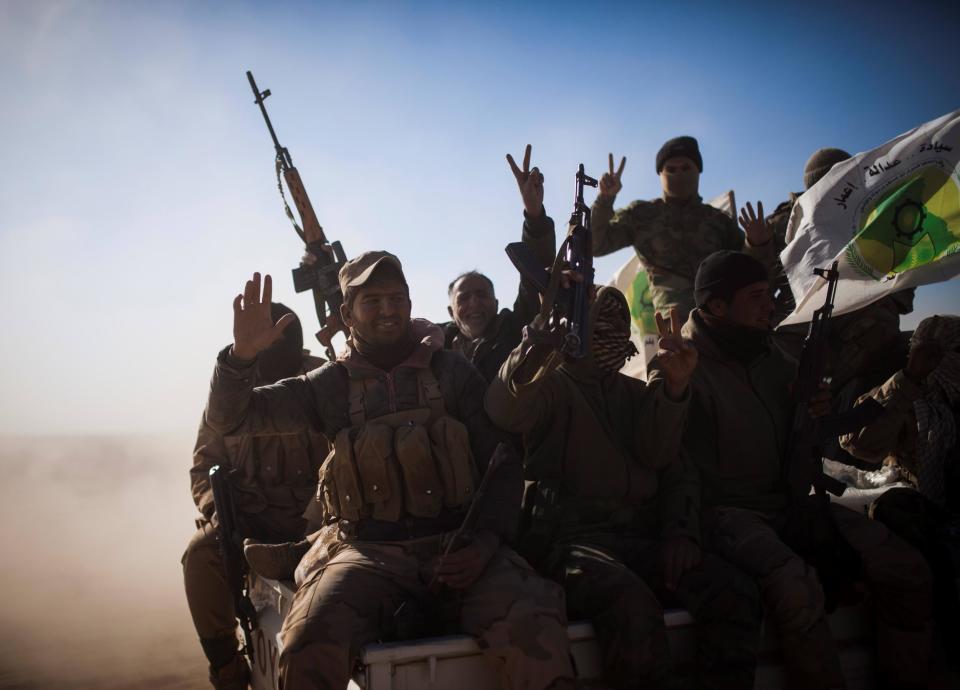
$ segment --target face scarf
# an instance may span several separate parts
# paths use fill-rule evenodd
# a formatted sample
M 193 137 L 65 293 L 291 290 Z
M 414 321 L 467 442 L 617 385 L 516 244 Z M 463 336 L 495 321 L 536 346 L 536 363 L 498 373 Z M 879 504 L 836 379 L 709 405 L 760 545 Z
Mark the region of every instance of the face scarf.
M 940 346 L 944 353 L 938 365 L 927 377 L 923 385 L 924 395 L 913 403 L 917 423 L 918 433 L 916 446 L 918 491 L 939 506 L 944 506 L 946 499 L 945 474 L 945 462 L 957 441 L 957 421 L 954 410 L 960 409 L 960 316 L 933 316 L 922 321 L 913 334 L 913 340 L 918 343 L 933 342 Z
M 356 330 L 351 330 L 351 342 L 355 350 L 377 368 L 388 372 L 407 359 L 414 351 L 418 344 L 414 338 L 408 323 L 407 331 L 397 342 L 386 345 L 377 345 L 365 341 Z
M 724 354 L 746 366 L 753 361 L 768 349 L 768 331 L 739 325 L 717 317 L 700 308 L 694 312 L 694 319 L 704 326 L 712 339 Z
M 630 339 L 630 316 L 625 304 L 609 293 L 601 293 L 599 302 L 596 306 L 597 311 L 591 343 L 591 353 L 597 367 L 605 373 L 615 372 L 620 370 L 628 359 L 639 351 Z

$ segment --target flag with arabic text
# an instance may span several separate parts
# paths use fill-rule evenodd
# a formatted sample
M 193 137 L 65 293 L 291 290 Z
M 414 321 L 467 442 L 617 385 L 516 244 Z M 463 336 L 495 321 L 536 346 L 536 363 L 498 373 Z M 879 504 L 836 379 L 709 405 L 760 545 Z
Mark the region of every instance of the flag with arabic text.
M 851 312 L 897 290 L 948 280 L 960 275 L 960 109 L 907 132 L 876 148 L 835 165 L 821 180 L 799 198 L 792 211 L 781 259 L 798 306 L 783 324 L 809 321 L 814 310 L 822 305 L 824 280 L 815 276 L 812 269 L 827 267 L 836 259 L 840 273 L 835 304 L 835 313 Z

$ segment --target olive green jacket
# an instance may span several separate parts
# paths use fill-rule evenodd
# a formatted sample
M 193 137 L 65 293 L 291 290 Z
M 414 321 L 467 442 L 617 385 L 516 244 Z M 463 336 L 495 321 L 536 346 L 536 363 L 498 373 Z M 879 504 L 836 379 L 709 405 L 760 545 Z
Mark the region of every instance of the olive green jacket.
M 531 347 L 524 342 L 512 352 L 486 393 L 486 408 L 492 420 L 507 431 L 523 434 L 526 451 L 524 477 L 531 481 L 557 481 L 560 487 L 560 508 L 571 529 L 582 528 L 593 519 L 602 522 L 615 513 L 626 515 L 628 523 L 646 532 L 659 531 L 662 536 L 681 535 L 699 540 L 699 488 L 691 466 L 681 463 L 680 441 L 686 416 L 687 400 L 670 401 L 658 376 L 648 383 L 616 372 L 607 374 L 598 369 L 589 356 L 578 362 L 566 362 L 543 346 Z M 522 371 L 534 372 L 529 381 L 521 382 Z
M 758 248 L 749 245 L 733 219 L 722 211 L 702 202 L 700 197 L 684 202 L 672 200 L 635 201 L 625 207 L 615 211 L 609 199 L 599 196 L 592 206 L 593 251 L 598 257 L 632 245 L 649 274 L 654 308 L 664 312 L 675 306 L 683 321 L 694 307 L 693 285 L 697 269 L 701 261 L 713 252 L 721 250 L 744 251 L 758 259 L 772 274 L 776 259 L 772 241 Z
M 226 348 L 219 356 L 212 381 L 207 410 L 207 421 L 215 431 L 228 436 L 249 437 L 273 436 L 314 431 L 334 440 L 338 431 L 351 425 L 349 410 L 349 378 L 368 378 L 363 404 L 367 419 L 422 407 L 417 369 L 429 366 L 437 380 L 447 414 L 464 424 L 468 430 L 473 457 L 481 477 L 498 443 L 510 441 L 508 436 L 493 426 L 483 409 L 483 399 L 486 383 L 473 366 L 458 354 L 441 349 L 443 342 L 441 329 L 428 321 L 413 319 L 411 327 L 420 344 L 409 357 L 389 372 L 377 368 L 356 351 L 351 343 L 338 359 L 299 377 L 287 379 L 270 386 L 254 387 L 253 364 L 235 360 Z M 513 538 L 518 522 L 522 484 L 522 470 L 519 461 L 502 465 L 491 481 L 475 529 L 490 529 L 506 540 Z M 459 524 L 459 517 L 444 511 L 435 523 L 436 532 L 444 531 Z M 431 525 L 420 525 L 418 529 L 429 530 Z
M 769 341 L 766 350 L 751 362 L 744 364 L 722 351 L 703 322 L 699 309 L 694 309 L 682 330 L 684 337 L 691 339 L 699 354 L 698 364 L 691 381 L 691 398 L 688 423 L 684 439 L 684 448 L 699 470 L 705 514 L 715 506 L 729 506 L 776 513 L 787 507 L 787 494 L 781 474 L 781 463 L 785 454 L 794 411 L 789 389 L 796 377 L 796 363 Z

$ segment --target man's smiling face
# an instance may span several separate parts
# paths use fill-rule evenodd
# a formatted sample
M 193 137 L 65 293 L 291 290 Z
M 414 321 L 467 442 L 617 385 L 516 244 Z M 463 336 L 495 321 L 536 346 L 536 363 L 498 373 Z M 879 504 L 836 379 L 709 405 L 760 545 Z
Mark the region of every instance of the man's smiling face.
M 387 275 L 382 279 L 372 279 L 357 289 L 357 294 L 352 296 L 351 303 L 342 310 L 345 324 L 365 342 L 374 345 L 391 345 L 399 342 L 407 332 L 410 326 L 411 304 L 407 286 L 400 277 Z
M 469 274 L 455 283 L 450 294 L 450 304 L 448 311 L 459 329 L 464 336 L 471 340 L 478 338 L 483 334 L 497 313 L 498 305 L 491 282 L 482 275 Z

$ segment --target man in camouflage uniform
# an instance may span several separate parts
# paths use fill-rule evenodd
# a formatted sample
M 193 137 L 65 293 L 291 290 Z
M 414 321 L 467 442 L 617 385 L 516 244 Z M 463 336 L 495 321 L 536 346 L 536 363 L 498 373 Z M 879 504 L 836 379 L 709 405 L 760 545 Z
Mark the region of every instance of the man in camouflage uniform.
M 783 540 L 790 507 L 781 469 L 794 413 L 790 390 L 796 378 L 796 364 L 770 343 L 769 332 L 773 306 L 766 269 L 753 259 L 741 253 L 719 252 L 707 258 L 698 270 L 695 289 L 698 306 L 691 314 L 682 332 L 695 345 L 701 358 L 691 381 L 692 396 L 684 447 L 699 469 L 702 482 L 705 544 L 756 578 L 767 613 L 778 631 L 790 688 L 838 688 L 844 685 L 839 658 L 826 621 L 825 592 L 816 571 Z M 919 553 L 878 523 L 832 502 L 828 509 L 838 535 L 836 558 L 849 548 L 874 596 L 881 687 L 926 688 L 930 653 L 931 573 Z M 823 391 L 811 407 L 811 414 L 820 415 L 829 410 L 829 395 Z
M 443 325 L 445 337 L 445 347 L 461 353 L 476 367 L 487 382 L 491 381 L 510 352 L 520 341 L 522 328 L 529 323 L 539 310 L 540 305 L 538 291 L 526 280 L 521 278 L 517 297 L 512 310 L 504 309 L 497 313 L 498 303 L 492 281 L 486 276 L 476 271 L 469 271 L 456 277 L 448 286 L 449 314 L 453 320 Z M 543 176 L 537 167 L 530 169 L 531 145 L 526 145 L 522 169 L 518 167 L 511 155 L 507 153 L 507 159 L 519 187 L 524 206 L 522 241 L 531 247 L 544 267 L 552 265 L 556 251 L 554 221 L 546 214 L 543 204 Z
M 602 653 L 604 683 L 615 688 L 672 688 L 671 663 L 660 595 L 688 608 L 696 620 L 699 651 L 697 668 L 699 687 L 740 689 L 752 687 L 759 639 L 759 597 L 751 578 L 713 554 L 701 555 L 699 544 L 699 486 L 694 469 L 678 455 L 688 399 L 687 382 L 697 360 L 696 351 L 663 326 L 658 363 L 649 383 L 618 373 L 631 350 L 629 311 L 624 295 L 612 287 L 601 287 L 591 309 L 589 354 L 581 360 L 565 359 L 548 346 L 525 340 L 511 355 L 486 393 L 486 407 L 492 419 L 504 429 L 525 434 L 525 478 L 529 481 L 524 554 L 535 561 L 543 573 L 563 584 L 571 614 L 592 621 Z
M 841 445 L 856 458 L 870 463 L 893 462 L 911 486 L 894 488 L 887 491 L 870 506 L 870 514 L 923 553 L 933 572 L 937 623 L 946 651 L 960 650 L 960 592 L 957 585 L 960 574 L 960 402 L 960 316 L 938 315 L 923 320 L 914 332 L 905 366 L 883 383 L 861 397 L 858 403 L 870 398 L 882 405 L 884 411 L 876 420 L 859 431 L 842 437 Z M 946 657 L 958 669 L 960 662 L 951 652 Z
M 233 599 L 227 585 L 215 526 L 217 518 L 209 478 L 209 470 L 218 464 L 228 474 L 238 526 L 244 536 L 268 542 L 282 542 L 302 539 L 307 526 L 302 514 L 315 493 L 318 471 L 327 451 L 327 440 L 321 434 L 308 430 L 295 434 L 271 437 L 224 437 L 209 425 L 205 414 L 199 429 L 190 476 L 194 500 L 203 517 L 182 558 L 185 588 L 189 607 L 203 650 L 209 661 L 211 683 L 220 690 L 245 690 L 249 673 L 245 662 L 238 653 L 237 625 Z M 305 351 L 299 321 L 294 321 L 283 331 L 283 335 L 260 355 L 258 365 L 252 374 L 258 383 L 269 384 L 281 379 L 306 373 L 324 362 Z M 270 308 L 272 318 L 277 319 L 292 312 L 282 304 L 273 303 Z
M 827 368 L 833 390 L 838 391 L 850 381 L 863 377 L 867 388 L 883 380 L 896 366 L 895 362 L 904 354 L 900 337 L 900 315 L 910 313 L 913 309 L 914 287 L 890 295 L 853 312 L 836 316 L 831 319 L 830 358 Z M 809 189 L 828 173 L 834 165 L 850 158 L 849 152 L 834 148 L 821 148 L 811 155 L 804 168 L 804 186 Z M 782 265 L 777 257 L 771 274 L 775 305 L 773 325 L 777 325 L 795 309 L 795 300 Z M 777 255 L 785 248 L 788 221 L 794 205 L 802 194 L 790 193 L 788 200 L 780 204 L 766 220 L 766 224 L 773 233 L 773 245 Z M 779 328 L 776 336 L 781 346 L 796 358 L 799 354 L 807 329 L 805 323 Z M 864 391 L 862 385 L 856 393 Z
M 636 201 L 614 212 L 614 201 L 622 186 L 620 179 L 625 165 L 625 157 L 615 172 L 613 155 L 609 155 L 609 170 L 599 181 L 599 192 L 592 208 L 593 251 L 596 256 L 602 256 L 631 245 L 648 271 L 654 308 L 664 313 L 675 308 L 682 322 L 693 307 L 693 280 L 699 262 L 712 252 L 723 249 L 746 251 L 772 267 L 774 259 L 770 234 L 762 223 L 749 222 L 745 225 L 746 237 L 727 214 L 703 202 L 698 192 L 703 163 L 696 139 L 687 135 L 668 140 L 656 155 L 656 172 L 660 176 L 663 197 L 652 201 Z
M 281 628 L 280 688 L 346 688 L 362 645 L 387 636 L 401 606 L 430 608 L 439 601 L 456 608 L 460 629 L 478 637 L 483 648 L 516 688 L 562 687 L 572 682 L 561 589 L 537 576 L 521 558 L 504 545 L 516 529 L 522 483 L 520 461 L 503 433 L 495 430 L 483 410 L 484 380 L 462 356 L 445 351 L 439 326 L 410 318 L 409 292 L 398 258 L 386 252 L 367 252 L 346 263 L 338 274 L 345 301 L 340 313 L 351 334 L 340 358 L 304 376 L 254 389 L 253 373 L 257 356 L 285 326 L 286 316 L 275 324 L 264 306 L 270 300 L 270 276 L 266 277 L 261 299 L 258 273 L 234 302 L 234 345 L 220 354 L 213 379 L 207 421 L 218 431 L 242 437 L 320 431 L 335 443 L 321 470 L 316 502 L 324 520 L 338 532 L 334 540 L 317 539 L 298 570 L 298 590 Z M 440 557 L 460 523 L 495 449 L 509 459 L 492 475 L 469 542 Z

